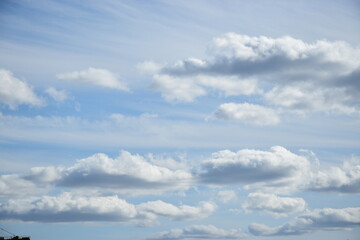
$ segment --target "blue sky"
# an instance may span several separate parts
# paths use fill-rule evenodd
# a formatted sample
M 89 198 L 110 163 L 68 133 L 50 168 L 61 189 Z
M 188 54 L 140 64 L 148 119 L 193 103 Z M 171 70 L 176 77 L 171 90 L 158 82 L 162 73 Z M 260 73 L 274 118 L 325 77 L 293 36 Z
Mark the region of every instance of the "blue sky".
M 30 235 L 32 239 L 127 239 L 131 240 L 258 239 L 337 239 L 358 239 L 360 222 L 360 100 L 360 44 L 360 5 L 355 1 L 156 1 L 5 1 L 0 4 L 0 226 L 19 235 Z

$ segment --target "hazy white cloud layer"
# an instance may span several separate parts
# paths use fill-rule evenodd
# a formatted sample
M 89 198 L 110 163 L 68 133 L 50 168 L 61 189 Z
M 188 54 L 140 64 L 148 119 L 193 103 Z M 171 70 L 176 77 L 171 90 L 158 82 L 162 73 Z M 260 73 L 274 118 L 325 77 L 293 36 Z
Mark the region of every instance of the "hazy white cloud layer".
M 171 229 L 170 231 L 164 232 L 159 233 L 152 237 L 146 239 L 148 240 L 183 240 L 206 239 L 241 239 L 247 236 L 239 229 L 233 229 L 227 230 L 216 227 L 212 225 L 194 225 L 190 226 L 180 229 Z
M 189 102 L 200 96 L 208 94 L 212 89 L 229 96 L 236 95 L 252 95 L 256 94 L 262 96 L 264 101 L 275 106 L 302 113 L 311 111 L 336 112 L 351 114 L 359 111 L 360 104 L 358 96 L 360 91 L 358 81 L 360 74 L 360 49 L 341 41 L 332 42 L 324 40 L 309 43 L 287 36 L 279 38 L 262 37 L 253 37 L 232 33 L 228 33 L 215 39 L 209 50 L 209 58 L 205 59 L 190 58 L 180 61 L 173 65 L 165 65 L 161 68 L 155 64 L 143 64 L 145 70 L 152 66 L 152 72 L 155 72 L 153 85 L 155 90 L 159 91 L 167 101 L 182 101 Z
M 285 224 L 278 227 L 271 227 L 261 224 L 254 223 L 249 226 L 249 231 L 253 234 L 259 236 L 280 236 L 297 235 L 323 230 L 346 230 L 360 227 L 360 208 L 347 208 L 339 209 L 325 208 L 323 209 L 316 209 L 305 213 L 297 217 Z
M 234 152 L 227 150 L 217 152 L 212 154 L 212 158 L 207 160 L 202 163 L 202 171 L 199 176 L 201 182 L 209 184 L 222 185 L 235 184 L 239 184 L 247 186 L 251 188 L 271 189 L 271 191 L 287 191 L 299 185 L 306 177 L 310 168 L 310 163 L 305 157 L 297 155 L 279 146 L 271 147 L 271 151 L 265 151 L 245 149 Z
M 40 106 L 44 105 L 44 101 L 39 97 L 35 94 L 31 86 L 29 86 L 26 82 L 15 77 L 12 72 L 4 69 L 0 69 L 0 103 L 8 105 L 10 109 L 15 109 L 19 105 L 24 104 L 36 106 Z
M 305 200 L 301 198 L 283 197 L 277 196 L 273 194 L 261 193 L 250 193 L 246 201 L 242 204 L 242 208 L 246 211 L 255 211 L 264 212 L 268 214 L 272 215 L 276 217 L 285 217 L 291 214 L 305 210 L 306 206 Z
M 104 87 L 109 88 L 125 91 L 128 91 L 128 89 L 123 82 L 119 81 L 117 76 L 113 73 L 106 69 L 94 68 L 91 67 L 85 70 L 77 71 L 66 73 L 58 74 L 57 77 L 62 80 L 66 80 L 70 81 L 96 85 Z
M 216 111 L 214 112 L 213 116 L 218 119 L 231 120 L 240 121 L 246 123 L 246 124 L 263 126 L 266 125 L 276 125 L 281 121 L 275 110 L 258 105 L 246 103 L 225 103 L 220 105 Z
M 177 206 L 161 201 L 150 201 L 135 205 L 127 202 L 127 201 L 116 196 L 97 196 L 89 197 L 79 196 L 69 193 L 64 193 L 58 196 L 54 196 L 30 197 L 22 199 L 14 199 L 4 203 L 0 203 L 0 220 L 18 220 L 26 222 L 60 223 L 63 222 L 108 222 L 131 223 L 141 225 L 153 225 L 159 217 L 164 217 L 171 220 L 191 220 L 203 218 L 211 214 L 216 208 L 216 204 L 209 202 L 201 202 L 199 206 L 195 206 L 183 205 Z

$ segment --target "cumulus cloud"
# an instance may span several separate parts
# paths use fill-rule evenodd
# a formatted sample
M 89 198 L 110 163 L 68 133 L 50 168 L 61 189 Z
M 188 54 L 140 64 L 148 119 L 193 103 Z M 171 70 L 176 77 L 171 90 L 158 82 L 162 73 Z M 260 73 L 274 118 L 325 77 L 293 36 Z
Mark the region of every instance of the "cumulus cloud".
M 154 224 L 159 217 L 164 217 L 171 220 L 190 220 L 203 218 L 211 214 L 216 208 L 215 204 L 208 202 L 201 202 L 199 207 L 185 205 L 177 206 L 161 201 L 151 201 L 135 205 L 127 202 L 127 201 L 116 196 L 96 196 L 90 197 L 78 196 L 71 193 L 64 193 L 58 196 L 52 196 L 32 197 L 24 199 L 20 199 L 10 200 L 5 203 L 0 203 L 0 220 L 19 220 L 25 222 L 60 223 L 73 222 L 108 222 L 127 223 L 143 225 Z M 165 211 L 163 207 L 167 208 Z
M 85 70 L 70 72 L 57 75 L 58 78 L 62 80 L 67 80 L 77 82 L 87 83 L 104 87 L 109 88 L 125 91 L 128 91 L 128 89 L 125 85 L 125 84 L 118 80 L 117 76 L 113 73 L 108 70 L 104 69 L 96 68 L 91 68 L 91 67 Z
M 360 159 L 355 157 L 349 161 L 345 161 L 342 167 L 337 167 L 331 166 L 329 169 L 317 171 L 312 177 L 310 181 L 307 186 L 307 190 L 313 191 L 326 192 L 354 193 L 360 193 Z
M 48 189 L 44 186 L 40 186 L 35 182 L 24 179 L 21 175 L 13 174 L 8 174 L 4 175 L 0 175 L 0 198 L 6 198 L 18 196 L 27 196 L 42 193 Z
M 213 90 L 223 93 L 227 96 L 232 95 L 261 95 L 265 101 L 276 106 L 298 112 L 320 111 L 325 112 L 337 112 L 351 114 L 359 111 L 360 103 L 358 97 L 360 89 L 358 83 L 360 68 L 360 49 L 351 46 L 345 42 L 340 41 L 332 42 L 325 40 L 321 40 L 309 43 L 287 36 L 278 38 L 262 37 L 253 37 L 232 33 L 228 33 L 215 39 L 209 50 L 210 56 L 206 59 L 189 58 L 178 62 L 172 65 L 163 65 L 154 75 L 154 82 L 155 90 L 160 91 L 166 100 L 191 101 Z
M 10 109 L 15 109 L 18 105 L 25 104 L 36 106 L 40 106 L 44 105 L 44 101 L 35 94 L 31 86 L 29 86 L 26 82 L 19 79 L 14 76 L 12 72 L 4 69 L 0 69 L 0 102 L 9 106 Z
M 1 176 L 0 181 L 0 188 L 3 188 L 7 195 L 16 193 L 19 189 L 11 188 L 21 183 L 25 186 L 34 185 L 44 188 L 49 186 L 73 188 L 97 189 L 100 191 L 107 191 L 131 195 L 142 194 L 158 194 L 164 191 L 175 190 L 184 190 L 190 187 L 192 182 L 192 175 L 188 170 L 184 169 L 172 170 L 165 167 L 155 165 L 153 159 L 147 159 L 139 155 L 133 155 L 123 150 L 118 158 L 113 159 L 104 154 L 96 154 L 87 158 L 78 160 L 76 164 L 67 168 L 63 167 L 40 167 L 32 168 L 29 173 L 19 175 L 15 174 L 8 176 Z
M 276 112 L 272 109 L 268 108 L 258 105 L 246 103 L 236 104 L 238 103 L 225 103 L 220 105 L 216 111 L 214 112 L 213 116 L 218 119 L 231 120 L 240 121 L 248 124 L 264 126 L 265 125 L 275 125 L 279 123 L 280 119 Z
M 346 230 L 360 227 L 360 208 L 347 208 L 339 209 L 326 208 L 322 209 L 316 209 L 312 211 L 309 211 L 299 216 L 285 224 L 278 227 L 271 227 L 261 224 L 254 223 L 249 225 L 249 230 L 253 235 L 262 236 L 276 236 L 297 235 L 323 230 Z
M 246 201 L 242 204 L 242 208 L 246 211 L 257 211 L 264 212 L 273 216 L 278 217 L 285 217 L 291 214 L 298 212 L 304 211 L 306 207 L 306 203 L 304 199 L 300 198 L 282 197 L 271 194 L 256 192 L 258 193 L 250 193 Z
M 52 87 L 50 87 L 45 90 L 45 91 L 48 95 L 56 101 L 59 102 L 64 102 L 68 97 L 68 96 L 65 90 L 58 90 Z
M 250 187 L 260 188 L 264 189 L 269 188 L 273 191 L 286 191 L 290 188 L 299 184 L 305 179 L 310 166 L 309 162 L 305 157 L 297 155 L 279 146 L 271 147 L 271 151 L 265 151 L 245 149 L 234 152 L 227 150 L 217 152 L 212 154 L 212 158 L 204 161 L 201 166 L 201 171 L 199 175 L 200 181 L 204 183 L 217 185 L 236 184 L 244 184 Z
M 233 229 L 227 230 L 216 227 L 212 225 L 192 225 L 194 226 L 189 226 L 182 229 L 171 229 L 170 231 L 164 232 L 159 233 L 154 236 L 146 239 L 149 240 L 183 240 L 206 239 L 239 239 L 247 237 L 240 229 Z

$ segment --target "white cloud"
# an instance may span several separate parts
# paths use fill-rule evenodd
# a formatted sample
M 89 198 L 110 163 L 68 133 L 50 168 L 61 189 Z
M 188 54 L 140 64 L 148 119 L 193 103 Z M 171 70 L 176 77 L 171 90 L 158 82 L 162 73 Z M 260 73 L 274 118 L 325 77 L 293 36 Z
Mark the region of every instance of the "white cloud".
M 155 62 L 151 61 L 146 61 L 137 65 L 137 67 L 141 72 L 153 74 L 157 72 L 161 69 L 162 66 L 159 64 Z
M 222 202 L 225 203 L 226 203 L 237 198 L 235 191 L 229 190 L 222 190 L 224 191 L 219 191 L 217 194 L 217 199 Z
M 236 184 L 242 184 L 249 188 L 260 188 L 264 190 L 277 191 L 283 191 L 294 190 L 307 176 L 310 165 L 309 161 L 304 157 L 295 154 L 279 146 L 271 147 L 271 151 L 265 151 L 246 149 L 240 150 L 237 152 L 232 152 L 228 150 L 220 151 L 212 154 L 212 158 L 203 162 L 201 171 L 199 175 L 200 181 L 204 183 L 217 185 Z
M 104 154 L 96 154 L 87 158 L 78 160 L 76 164 L 67 168 L 63 167 L 38 167 L 32 168 L 30 172 L 26 174 L 16 175 L 18 174 L 0 176 L 0 188 L 5 196 L 15 194 L 22 193 L 18 191 L 19 187 L 13 188 L 21 184 L 24 188 L 32 186 L 31 190 L 36 187 L 45 189 L 51 187 L 66 187 L 76 189 L 95 189 L 99 191 L 120 193 L 129 195 L 146 194 L 159 194 L 165 191 L 180 191 L 188 189 L 192 184 L 193 181 L 191 173 L 186 169 L 178 169 L 172 170 L 168 168 L 155 165 L 153 159 L 147 159 L 139 155 L 133 155 L 123 150 L 121 154 L 118 158 L 113 159 Z
M 126 91 L 128 91 L 128 89 L 125 85 L 125 84 L 118 80 L 117 76 L 113 73 L 108 70 L 104 69 L 96 68 L 91 68 L 91 67 L 85 70 L 70 72 L 57 75 L 58 78 L 62 80 L 67 80 L 72 81 L 92 84 L 104 87 L 116 89 Z
M 40 186 L 36 183 L 22 178 L 22 176 L 15 174 L 9 174 L 5 175 L 0 175 L 0 198 L 6 198 L 18 196 L 27 196 L 42 193 L 48 190 L 45 186 Z
M 360 193 L 360 159 L 355 157 L 349 161 L 345 161 L 342 167 L 336 167 L 332 166 L 328 169 L 315 172 L 312 177 L 306 188 L 311 191 L 328 192 L 354 193 Z
M 59 102 L 64 102 L 68 97 L 68 96 L 65 90 L 58 90 L 52 87 L 50 87 L 46 89 L 45 92 L 56 101 Z
M 265 125 L 277 125 L 280 121 L 279 117 L 276 112 L 272 109 L 257 105 L 246 103 L 239 104 L 235 103 L 225 103 L 220 105 L 213 115 L 215 118 L 227 120 L 232 120 L 241 121 L 247 123 L 247 124 L 264 126 Z
M 253 234 L 259 236 L 270 236 L 293 235 L 297 235 L 323 230 L 346 230 L 358 227 L 360 227 L 360 208 L 347 208 L 339 209 L 326 208 L 322 209 L 316 209 L 312 211 L 309 211 L 299 216 L 285 224 L 278 227 L 271 227 L 261 224 L 254 223 L 249 225 L 249 231 Z
M 159 200 L 157 201 L 153 201 L 140 204 L 136 208 L 141 212 L 151 213 L 157 215 L 155 216 L 160 216 L 168 218 L 175 220 L 193 220 L 209 216 L 213 212 L 214 212 L 217 206 L 211 202 L 200 202 L 200 205 L 196 207 L 187 205 L 182 205 L 178 207 L 168 203 Z
M 167 75 L 155 75 L 154 78 L 155 80 L 152 85 L 152 88 L 156 90 L 161 92 L 162 96 L 168 101 L 191 102 L 196 98 L 200 96 L 206 95 L 206 90 L 202 86 L 193 83 L 192 79 L 181 79 L 176 77 L 172 77 Z
M 146 239 L 149 240 L 183 240 L 206 239 L 239 239 L 247 237 L 240 229 L 233 229 L 227 230 L 216 227 L 212 225 L 192 225 L 194 226 L 189 226 L 182 229 L 171 229 L 170 231 L 164 232 L 159 233 L 154 236 Z
M 298 212 L 304 211 L 306 207 L 306 203 L 303 198 L 282 197 L 271 194 L 256 192 L 258 193 L 250 193 L 246 201 L 242 204 L 242 208 L 246 211 L 257 211 L 264 212 L 273 216 L 278 217 L 285 217 L 291 214 Z
M 154 76 L 154 81 L 152 85 L 152 89 L 159 91 L 166 100 L 172 102 L 172 101 L 179 102 L 192 102 L 198 97 L 206 95 L 209 91 L 214 90 L 218 91 L 226 96 L 247 95 L 255 94 L 261 92 L 257 87 L 257 81 L 250 79 L 239 81 L 238 77 L 230 77 L 208 76 L 200 75 L 188 77 L 184 76 L 175 76 L 164 74 L 158 74 Z
M 172 65 L 165 65 L 154 74 L 154 81 L 155 89 L 161 92 L 164 98 L 169 101 L 176 100 L 189 102 L 206 94 L 212 89 L 223 93 L 227 96 L 236 95 L 252 95 L 257 94 L 262 95 L 264 100 L 276 106 L 301 113 L 314 111 L 351 114 L 360 112 L 360 102 L 358 97 L 360 90 L 358 81 L 360 74 L 360 49 L 340 41 L 332 42 L 324 40 L 308 43 L 288 36 L 278 38 L 262 37 L 253 37 L 232 33 L 228 33 L 215 39 L 209 51 L 210 56 L 206 59 L 199 59 L 191 58 L 180 61 Z
M 9 71 L 4 69 L 0 69 L 0 102 L 9 106 L 11 109 L 15 109 L 18 105 L 25 104 L 36 106 L 44 106 L 44 101 L 35 94 L 30 86 L 25 82 L 15 77 L 14 77 L 13 73 Z
M 60 223 L 73 222 L 107 222 L 128 223 L 142 225 L 150 225 L 155 224 L 158 218 L 163 217 L 173 220 L 186 220 L 199 219 L 208 216 L 214 211 L 216 207 L 213 203 L 207 202 L 203 202 L 197 207 L 186 205 L 182 205 L 178 207 L 162 201 L 152 201 L 143 203 L 136 205 L 130 203 L 116 196 L 94 196 L 90 197 L 78 196 L 71 193 L 64 193 L 58 196 L 29 197 L 22 199 L 14 199 L 4 203 L 0 203 L 0 220 L 19 220 L 25 222 Z M 168 209 L 163 209 L 164 206 Z

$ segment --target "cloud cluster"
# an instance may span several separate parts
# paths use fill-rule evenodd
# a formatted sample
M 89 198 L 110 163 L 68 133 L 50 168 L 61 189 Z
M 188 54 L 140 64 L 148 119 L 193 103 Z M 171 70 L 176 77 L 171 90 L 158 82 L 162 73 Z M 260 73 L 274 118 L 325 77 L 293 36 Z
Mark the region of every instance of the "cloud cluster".
M 216 204 L 209 202 L 201 202 L 199 206 L 193 206 L 185 205 L 177 206 L 161 201 L 152 201 L 146 202 L 136 205 L 127 202 L 127 201 L 116 196 L 99 196 L 87 197 L 79 196 L 69 193 L 64 193 L 58 196 L 44 196 L 37 198 L 33 197 L 31 198 L 11 200 L 5 203 L 0 203 L 0 220 L 18 220 L 26 222 L 42 222 L 46 223 L 77 222 L 99 222 L 104 221 L 108 222 L 127 223 L 143 225 L 154 224 L 159 217 L 164 217 L 171 220 L 188 220 L 199 219 L 208 216 L 216 209 Z
M 57 75 L 58 79 L 71 81 L 76 82 L 91 84 L 104 87 L 109 88 L 125 91 L 128 91 L 128 89 L 125 85 L 125 84 L 118 80 L 117 76 L 113 73 L 106 69 L 94 68 L 91 67 L 85 70 L 59 74 Z
M 247 123 L 247 124 L 263 126 L 266 125 L 275 125 L 279 123 L 280 119 L 276 112 L 272 109 L 268 108 L 258 105 L 246 103 L 239 104 L 235 103 L 225 103 L 220 105 L 216 111 L 214 112 L 213 116 L 218 119 L 230 120 L 241 121 Z
M 36 106 L 44 106 L 44 101 L 34 93 L 33 89 L 26 82 L 19 79 L 14 76 L 12 72 L 4 69 L 0 69 L 0 103 L 8 105 L 10 109 L 15 109 L 18 105 L 25 104 Z
M 249 226 L 249 230 L 253 235 L 260 236 L 275 236 L 298 235 L 308 233 L 321 230 L 345 230 L 353 228 L 360 227 L 360 208 L 347 208 L 339 209 L 326 208 L 322 209 L 316 209 L 312 211 L 309 211 L 297 217 L 285 224 L 278 227 L 271 227 L 261 224 L 254 223 Z
M 154 89 L 160 92 L 167 101 L 182 101 L 189 102 L 200 96 L 208 94 L 213 89 L 228 96 L 235 95 L 259 95 L 269 104 L 296 112 L 309 112 L 313 111 L 332 112 L 339 112 L 349 114 L 359 112 L 360 103 L 358 97 L 360 90 L 358 82 L 360 70 L 360 49 L 351 46 L 345 42 L 332 42 L 325 40 L 320 40 L 313 43 L 307 43 L 301 40 L 290 37 L 271 38 L 263 36 L 259 37 L 253 37 L 232 33 L 228 33 L 215 39 L 209 50 L 210 57 L 206 59 L 191 58 L 180 61 L 173 65 L 165 65 L 161 67 L 155 64 L 145 64 L 158 67 L 151 69 L 155 72 L 153 85 Z
M 285 217 L 291 214 L 298 212 L 304 211 L 306 207 L 306 202 L 301 198 L 281 197 L 271 194 L 256 192 L 258 193 L 250 193 L 246 201 L 242 204 L 242 208 L 246 211 L 257 211 L 264 212 L 273 216 L 278 217 Z
M 280 146 L 271 147 L 271 151 L 265 151 L 245 149 L 234 152 L 227 150 L 217 152 L 212 154 L 212 158 L 207 160 L 202 163 L 202 169 L 199 175 L 200 180 L 202 183 L 219 185 L 236 184 L 248 185 L 252 187 L 271 188 L 274 190 L 281 191 L 293 186 L 297 186 L 302 180 L 306 178 L 307 171 L 310 167 L 310 163 L 306 158 L 293 153 Z
M 170 231 L 164 232 L 159 233 L 152 237 L 146 239 L 148 240 L 184 240 L 207 239 L 241 239 L 247 236 L 239 229 L 233 229 L 227 230 L 216 227 L 212 225 L 192 225 L 194 226 L 189 226 L 182 229 L 171 229 Z

